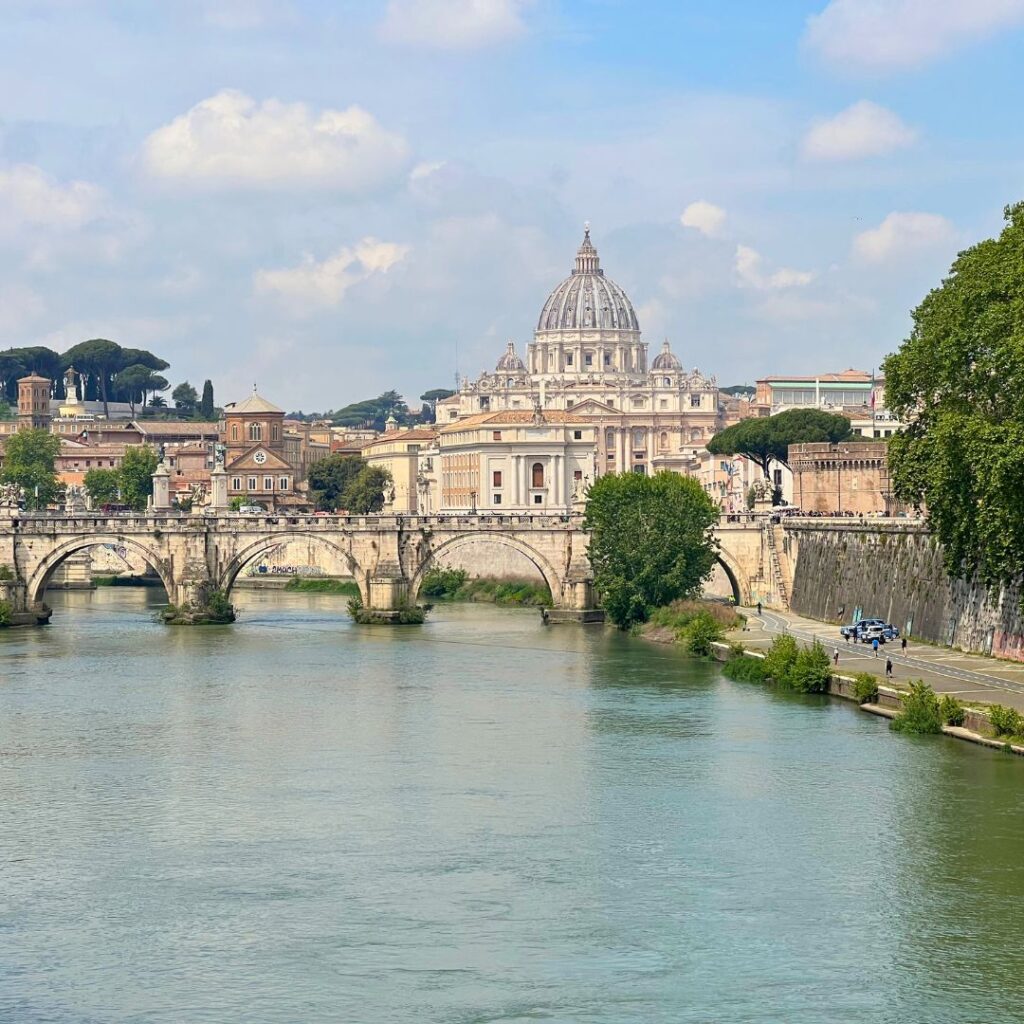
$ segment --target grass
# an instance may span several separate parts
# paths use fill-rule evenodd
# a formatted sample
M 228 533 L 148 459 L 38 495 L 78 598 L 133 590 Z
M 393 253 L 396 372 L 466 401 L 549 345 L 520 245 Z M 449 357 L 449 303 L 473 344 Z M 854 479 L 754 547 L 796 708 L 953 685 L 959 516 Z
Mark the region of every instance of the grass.
M 745 618 L 729 605 L 715 601 L 687 600 L 677 600 L 666 606 L 657 608 L 652 611 L 648 621 L 652 627 L 670 629 L 678 631 L 685 629 L 694 619 L 701 615 L 708 615 L 725 631 L 739 627 L 745 622 Z
M 323 593 L 341 595 L 349 597 L 359 596 L 360 591 L 357 583 L 353 580 L 330 578 L 294 577 L 288 581 L 284 590 L 311 593 Z
M 470 579 L 466 570 L 434 568 L 425 574 L 420 591 L 422 596 L 449 601 L 491 603 L 500 606 L 539 607 L 551 607 L 553 603 L 549 589 L 545 584 L 524 578 L 497 578 L 485 577 Z

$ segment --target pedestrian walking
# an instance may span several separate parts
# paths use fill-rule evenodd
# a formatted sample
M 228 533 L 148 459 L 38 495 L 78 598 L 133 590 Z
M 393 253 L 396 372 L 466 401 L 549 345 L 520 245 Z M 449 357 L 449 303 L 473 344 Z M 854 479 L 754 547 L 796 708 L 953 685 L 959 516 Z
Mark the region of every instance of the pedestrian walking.
M 839 656 L 839 651 L 838 647 L 834 647 L 833 662 L 834 666 L 838 666 Z
M 851 641 L 851 634 L 848 630 L 845 635 L 845 639 L 848 646 L 849 645 Z
M 878 657 L 879 645 L 879 641 L 877 637 L 872 640 L 872 646 L 875 659 Z
M 885 672 L 886 678 L 892 678 L 892 672 L 893 666 L 891 658 L 887 657 L 886 661 Z
M 907 639 L 904 635 L 901 639 L 901 653 L 905 654 L 907 649 Z
M 758 616 L 762 615 L 762 602 L 759 600 L 756 607 Z

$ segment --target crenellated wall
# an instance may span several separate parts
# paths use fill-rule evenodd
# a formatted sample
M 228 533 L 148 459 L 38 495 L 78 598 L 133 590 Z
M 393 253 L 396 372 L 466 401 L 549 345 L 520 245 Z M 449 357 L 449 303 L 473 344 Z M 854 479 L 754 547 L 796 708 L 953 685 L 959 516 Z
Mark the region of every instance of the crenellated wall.
M 885 522 L 869 519 L 843 522 L 786 521 L 783 546 L 794 566 L 791 609 L 800 614 L 833 621 L 850 621 L 859 606 L 864 617 L 882 617 L 914 636 L 971 651 L 1024 661 L 1024 619 L 1020 607 L 1020 590 L 1016 586 L 991 595 L 983 585 L 950 579 L 943 568 L 943 550 L 919 522 Z

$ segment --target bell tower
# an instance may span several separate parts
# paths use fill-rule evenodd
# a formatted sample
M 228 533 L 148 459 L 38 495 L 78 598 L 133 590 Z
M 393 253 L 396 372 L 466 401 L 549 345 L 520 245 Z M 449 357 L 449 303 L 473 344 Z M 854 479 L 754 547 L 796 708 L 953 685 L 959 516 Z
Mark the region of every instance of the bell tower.
M 33 374 L 18 380 L 18 430 L 34 428 L 49 430 L 51 420 L 50 403 L 51 381 L 39 375 Z

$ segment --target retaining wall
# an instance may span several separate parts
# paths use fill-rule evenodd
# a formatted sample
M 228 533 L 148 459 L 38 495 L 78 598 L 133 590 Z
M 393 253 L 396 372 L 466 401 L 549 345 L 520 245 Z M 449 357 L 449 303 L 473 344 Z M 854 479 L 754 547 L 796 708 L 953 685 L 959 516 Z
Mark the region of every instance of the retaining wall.
M 882 617 L 913 636 L 971 651 L 1024 661 L 1024 619 L 1020 607 L 1020 588 L 1015 586 L 992 594 L 980 583 L 949 579 L 944 569 L 942 549 L 921 524 L 880 523 L 868 520 L 846 523 L 786 523 L 783 544 L 796 563 L 790 604 L 794 612 L 829 621 L 850 621 L 858 607 L 864 617 Z

